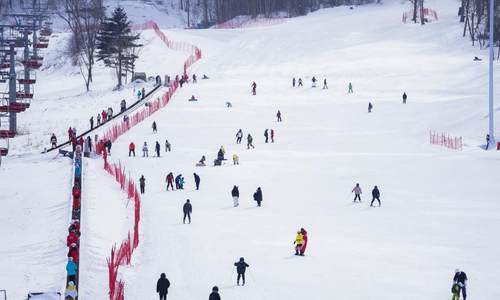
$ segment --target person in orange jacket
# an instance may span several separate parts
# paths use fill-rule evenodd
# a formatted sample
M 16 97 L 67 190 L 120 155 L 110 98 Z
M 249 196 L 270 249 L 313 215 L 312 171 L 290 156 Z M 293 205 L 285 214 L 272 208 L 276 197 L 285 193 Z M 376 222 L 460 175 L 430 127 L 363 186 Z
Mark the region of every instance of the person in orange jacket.
M 135 145 L 132 141 L 129 145 L 129 157 L 130 157 L 132 153 L 135 158 Z

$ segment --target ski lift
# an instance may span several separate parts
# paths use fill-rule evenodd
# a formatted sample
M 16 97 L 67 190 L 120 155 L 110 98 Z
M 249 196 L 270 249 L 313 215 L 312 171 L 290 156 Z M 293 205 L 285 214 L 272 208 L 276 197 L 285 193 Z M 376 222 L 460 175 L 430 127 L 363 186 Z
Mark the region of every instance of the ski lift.
M 7 156 L 9 149 L 9 139 L 7 138 L 2 138 L 4 139 L 0 139 L 0 156 Z
M 28 108 L 30 107 L 30 99 L 21 99 L 18 101 L 11 103 L 9 101 L 7 94 L 5 93 L 3 98 L 1 99 L 0 100 L 0 113 L 8 113 L 18 113 L 23 112 Z
M 5 69 L 10 68 L 10 63 L 6 62 L 0 64 L 0 69 Z
M 27 60 L 22 60 L 22 63 L 26 68 L 31 69 L 39 69 L 42 65 L 42 63 L 35 59 L 29 59 Z
M 29 77 L 27 78 L 25 78 L 25 73 L 23 72 L 19 72 L 16 77 L 16 78 L 20 85 L 21 84 L 32 84 L 36 83 L 36 72 L 30 71 L 29 72 Z M 41 65 L 38 61 L 34 61 L 37 63 L 40 65 Z M 31 68 L 33 67 L 29 67 L 27 68 Z M 23 63 L 24 65 L 24 62 Z
M 16 134 L 16 132 L 9 129 L 9 115 L 8 113 L 6 114 L 0 114 L 0 139 L 11 138 L 15 136 Z
M 43 43 L 39 42 L 35 44 L 35 47 L 38 49 L 48 48 L 48 43 Z

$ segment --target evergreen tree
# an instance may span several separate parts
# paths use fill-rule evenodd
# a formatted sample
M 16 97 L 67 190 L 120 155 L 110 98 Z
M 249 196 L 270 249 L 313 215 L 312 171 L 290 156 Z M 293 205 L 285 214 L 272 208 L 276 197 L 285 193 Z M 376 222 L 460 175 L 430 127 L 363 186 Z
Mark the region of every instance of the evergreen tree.
M 136 42 L 139 38 L 139 34 L 132 34 L 130 27 L 130 21 L 128 21 L 127 16 L 123 8 L 117 7 L 110 18 L 106 18 L 97 37 L 97 47 L 98 51 L 97 55 L 98 61 L 103 61 L 107 67 L 115 68 L 118 81 L 117 84 L 117 88 L 122 87 L 122 77 L 127 75 L 123 73 L 132 70 L 136 58 L 138 57 L 133 50 L 138 47 L 142 46 Z

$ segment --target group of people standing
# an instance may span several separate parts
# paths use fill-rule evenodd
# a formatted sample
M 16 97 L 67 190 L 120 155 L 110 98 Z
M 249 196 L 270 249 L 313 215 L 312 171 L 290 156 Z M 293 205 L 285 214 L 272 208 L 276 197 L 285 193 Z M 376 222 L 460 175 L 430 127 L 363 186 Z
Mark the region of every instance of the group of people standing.
M 374 201 L 377 200 L 379 207 L 381 206 L 380 195 L 380 191 L 376 185 L 375 185 L 373 189 L 372 190 L 372 199 L 370 205 L 370 207 L 373 207 Z M 362 202 L 361 199 L 362 190 L 359 184 L 360 183 L 356 183 L 355 187 L 353 188 L 351 193 L 354 193 L 355 195 L 353 202 L 356 203 L 358 200 L 360 204 Z

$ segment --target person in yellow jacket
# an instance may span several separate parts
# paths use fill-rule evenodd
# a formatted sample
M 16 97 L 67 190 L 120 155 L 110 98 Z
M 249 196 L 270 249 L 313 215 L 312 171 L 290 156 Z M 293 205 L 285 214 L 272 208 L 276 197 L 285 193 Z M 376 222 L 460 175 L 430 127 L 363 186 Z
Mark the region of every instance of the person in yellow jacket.
M 295 255 L 300 255 L 300 251 L 304 242 L 304 238 L 302 233 L 299 231 L 298 230 L 296 238 L 294 242 L 295 246 Z
M 233 165 L 239 165 L 239 156 L 237 154 L 233 154 Z

